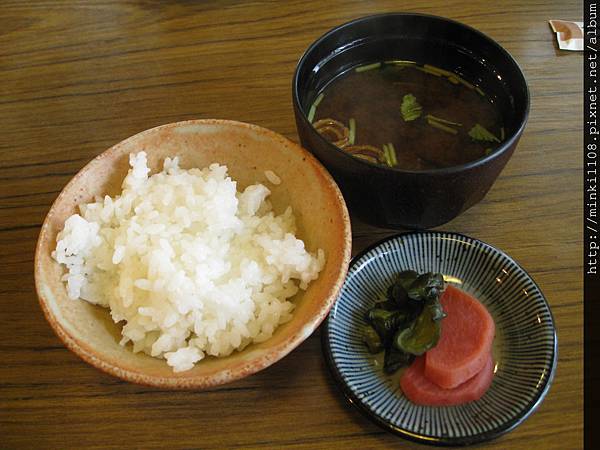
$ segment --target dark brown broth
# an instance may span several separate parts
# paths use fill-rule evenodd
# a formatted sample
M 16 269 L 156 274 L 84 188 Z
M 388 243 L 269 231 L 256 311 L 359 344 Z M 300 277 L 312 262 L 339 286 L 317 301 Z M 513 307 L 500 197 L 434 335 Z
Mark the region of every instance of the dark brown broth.
M 423 72 L 414 66 L 401 66 L 383 63 L 381 68 L 360 72 L 351 70 L 333 80 L 323 89 L 323 97 L 317 108 L 313 123 L 322 118 L 333 118 L 348 125 L 349 119 L 354 118 L 356 122 L 355 145 L 369 144 L 381 148 L 383 144 L 393 143 L 398 161 L 396 167 L 411 170 L 420 170 L 453 166 L 463 164 L 479 158 L 498 146 L 498 142 L 476 142 L 467 133 L 477 122 L 500 139 L 502 124 L 500 113 L 489 98 L 462 84 L 453 84 L 444 76 L 438 76 Z M 400 107 L 405 94 L 413 94 L 422 108 L 422 116 L 415 120 L 406 122 L 402 118 Z M 462 124 L 455 135 L 433 127 L 426 120 L 427 114 Z

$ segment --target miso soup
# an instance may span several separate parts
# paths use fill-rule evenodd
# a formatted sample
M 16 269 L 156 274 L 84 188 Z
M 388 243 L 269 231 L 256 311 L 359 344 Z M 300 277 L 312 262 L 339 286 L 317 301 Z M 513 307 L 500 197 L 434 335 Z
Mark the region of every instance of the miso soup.
M 420 65 L 410 61 L 388 61 L 359 66 L 335 78 L 318 94 L 309 111 L 308 117 L 315 128 L 323 137 L 354 156 L 375 163 L 407 170 L 422 170 L 460 165 L 478 159 L 491 152 L 501 144 L 505 137 L 501 114 L 497 107 L 482 89 L 463 79 L 454 73 L 428 65 Z

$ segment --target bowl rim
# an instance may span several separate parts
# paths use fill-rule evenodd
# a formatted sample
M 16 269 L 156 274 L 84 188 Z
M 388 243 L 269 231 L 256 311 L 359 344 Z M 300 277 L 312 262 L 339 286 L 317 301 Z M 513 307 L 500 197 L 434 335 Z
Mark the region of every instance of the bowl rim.
M 35 287 L 39 304 L 46 319 L 55 333 L 67 348 L 86 362 L 105 373 L 136 384 L 169 389 L 206 389 L 235 381 L 257 373 L 285 357 L 313 333 L 323 321 L 334 304 L 343 285 L 351 257 L 352 236 L 350 219 L 347 207 L 338 186 L 324 166 L 309 152 L 299 144 L 276 132 L 260 126 L 243 122 L 225 119 L 192 119 L 159 125 L 128 136 L 97 155 L 89 161 L 70 179 L 53 202 L 42 224 L 35 247 L 34 266 Z M 226 368 L 209 375 L 191 377 L 173 372 L 168 376 L 150 375 L 141 370 L 133 369 L 114 361 L 108 361 L 98 356 L 91 346 L 70 334 L 62 325 L 51 309 L 44 292 L 47 287 L 42 271 L 42 245 L 48 238 L 47 233 L 51 217 L 70 186 L 85 173 L 91 170 L 94 163 L 118 151 L 125 142 L 141 135 L 154 133 L 165 128 L 172 128 L 187 125 L 218 125 L 246 129 L 268 137 L 273 141 L 288 145 L 307 159 L 319 175 L 323 176 L 332 191 L 332 197 L 337 200 L 343 225 L 343 236 L 342 263 L 339 273 L 317 313 L 297 331 L 277 345 L 244 362 L 232 370 Z
M 428 444 L 441 447 L 454 446 L 466 446 L 495 439 L 511 431 L 520 425 L 536 411 L 547 395 L 554 380 L 558 363 L 558 339 L 555 320 L 550 306 L 546 298 L 536 282 L 524 268 L 508 254 L 490 244 L 462 233 L 438 230 L 434 231 L 412 231 L 394 234 L 380 240 L 368 246 L 353 257 L 348 268 L 348 273 L 363 256 L 387 242 L 411 235 L 428 235 L 433 238 L 439 238 L 445 235 L 465 239 L 479 243 L 493 252 L 497 253 L 511 262 L 533 283 L 548 311 L 552 328 L 553 345 L 550 372 L 543 387 L 537 389 L 536 395 L 526 407 L 520 411 L 514 419 L 492 430 L 465 437 L 457 438 L 431 437 L 411 432 L 395 426 L 377 415 L 359 399 L 344 381 L 331 353 L 329 324 L 331 312 L 324 323 L 321 335 L 321 344 L 323 353 L 330 372 L 333 376 L 335 383 L 346 401 L 357 408 L 362 415 L 383 429 L 391 433 L 415 442 Z
M 388 13 L 375 14 L 357 18 L 334 27 L 317 38 L 304 52 L 297 63 L 292 80 L 292 95 L 294 107 L 299 112 L 301 119 L 308 124 L 310 132 L 314 135 L 327 147 L 340 154 L 360 164 L 385 172 L 419 175 L 438 174 L 451 174 L 477 168 L 493 160 L 512 149 L 521 137 L 529 118 L 531 98 L 529 87 L 521 67 L 510 53 L 495 40 L 475 28 L 455 20 L 440 16 L 422 13 L 402 12 L 390 12 Z M 325 139 L 317 132 L 308 120 L 307 115 L 301 105 L 299 84 L 300 72 L 312 52 L 327 39 L 336 33 L 364 22 L 381 19 L 386 17 L 417 17 L 449 23 L 470 31 L 496 48 L 506 59 L 512 63 L 524 87 L 525 99 L 525 106 L 522 119 L 518 128 L 497 148 L 489 154 L 463 164 L 453 166 L 420 170 L 411 170 L 393 167 L 387 167 L 359 158 L 354 157 Z M 346 46 L 352 46 L 353 43 L 347 43 Z

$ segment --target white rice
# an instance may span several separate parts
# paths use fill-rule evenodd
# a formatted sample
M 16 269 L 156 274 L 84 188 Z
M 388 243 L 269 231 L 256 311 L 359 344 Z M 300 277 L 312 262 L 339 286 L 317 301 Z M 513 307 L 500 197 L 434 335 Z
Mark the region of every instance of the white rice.
M 270 190 L 262 184 L 249 185 L 242 193 L 237 191 L 236 182 L 227 176 L 227 167 L 215 163 L 204 169 L 180 170 L 177 158 L 165 158 L 163 172 L 150 176 L 144 151 L 130 155 L 131 168 L 123 182 L 121 195 L 96 199 L 93 203 L 80 205 L 80 214 L 69 216 L 57 238 L 57 246 L 52 256 L 68 269 L 63 277 L 70 298 L 83 300 L 109 308 L 112 320 L 123 323 L 121 345 L 132 342 L 134 351 L 165 359 L 175 372 L 189 370 L 206 355 L 225 356 L 252 343 L 268 340 L 278 325 L 290 320 L 294 304 L 288 299 L 316 279 L 325 262 L 324 252 L 320 248 L 314 255 L 306 251 L 303 241 L 295 237 L 295 220 L 290 207 L 282 214 L 276 216 L 268 199 Z
M 265 176 L 269 182 L 275 185 L 277 185 L 281 184 L 281 180 L 279 176 L 272 171 L 271 170 L 267 170 L 264 172 Z

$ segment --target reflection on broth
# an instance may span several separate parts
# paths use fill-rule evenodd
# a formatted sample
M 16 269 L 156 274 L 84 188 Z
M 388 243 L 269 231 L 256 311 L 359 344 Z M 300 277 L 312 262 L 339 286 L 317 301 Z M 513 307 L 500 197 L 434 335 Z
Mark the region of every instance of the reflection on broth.
M 480 158 L 496 149 L 505 138 L 501 115 L 493 101 L 478 87 L 463 79 L 456 74 L 430 65 L 419 65 L 411 61 L 385 61 L 358 66 L 331 81 L 316 98 L 309 111 L 308 118 L 315 128 L 324 138 L 356 157 L 375 163 L 408 170 L 422 170 L 460 165 Z

